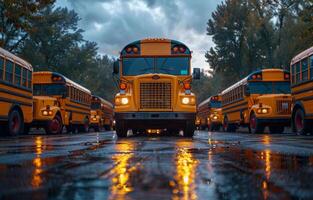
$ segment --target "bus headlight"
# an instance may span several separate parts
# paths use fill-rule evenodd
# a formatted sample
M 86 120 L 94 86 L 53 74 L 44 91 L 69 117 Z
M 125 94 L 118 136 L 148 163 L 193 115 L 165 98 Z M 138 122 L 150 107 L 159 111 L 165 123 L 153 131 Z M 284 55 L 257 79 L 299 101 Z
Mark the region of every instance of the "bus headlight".
M 257 113 L 260 114 L 265 114 L 269 113 L 269 109 L 267 108 L 259 108 L 258 110 L 257 108 Z
M 186 97 L 182 98 L 182 103 L 185 104 L 189 104 L 190 102 L 190 98 L 189 97 Z
M 215 114 L 213 117 L 214 120 L 217 120 L 218 118 Z
M 43 110 L 42 113 L 42 115 L 47 116 L 52 116 L 53 115 L 53 111 L 49 110 Z
M 121 102 L 124 106 L 125 105 L 129 103 L 129 101 L 127 97 L 123 97 L 122 99 L 121 97 Z

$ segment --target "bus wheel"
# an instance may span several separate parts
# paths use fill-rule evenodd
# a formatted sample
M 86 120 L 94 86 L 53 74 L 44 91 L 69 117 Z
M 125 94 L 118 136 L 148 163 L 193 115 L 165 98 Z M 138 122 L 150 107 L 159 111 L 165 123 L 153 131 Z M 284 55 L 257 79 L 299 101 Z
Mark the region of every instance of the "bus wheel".
M 8 126 L 8 131 L 9 135 L 13 136 L 16 135 L 22 134 L 22 133 L 24 129 L 24 123 L 23 118 L 20 112 L 16 109 L 15 109 L 11 111 L 9 115 Z
M 45 128 L 46 135 L 47 134 L 61 134 L 63 129 L 63 125 L 61 117 L 58 115 L 57 115 L 53 118 L 55 119 L 50 120 L 47 124 Z
M 116 132 L 117 136 L 123 138 L 123 137 L 127 137 L 127 134 L 128 130 L 126 126 L 126 123 L 123 121 L 116 121 Z
M 186 137 L 193 137 L 194 135 L 195 127 L 194 123 L 190 122 L 186 122 L 186 125 L 184 130 L 183 131 L 183 136 Z
M 265 126 L 264 128 L 264 126 L 260 124 L 255 114 L 253 112 L 250 117 L 249 130 L 250 133 L 254 134 L 259 133 L 263 133 L 264 131 Z
M 308 129 L 308 126 L 306 121 L 304 117 L 304 111 L 301 109 L 297 109 L 293 117 L 293 122 L 295 130 L 298 135 L 303 135 L 307 133 L 308 131 L 309 133 Z
M 280 134 L 284 132 L 285 127 L 283 126 L 269 126 L 270 133 L 273 134 Z

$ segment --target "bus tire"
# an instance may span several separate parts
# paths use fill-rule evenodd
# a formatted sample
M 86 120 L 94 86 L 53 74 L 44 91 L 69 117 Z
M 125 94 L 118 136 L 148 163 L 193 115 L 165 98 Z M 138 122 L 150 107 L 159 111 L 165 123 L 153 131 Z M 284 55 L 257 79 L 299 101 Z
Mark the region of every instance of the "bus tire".
M 304 112 L 302 108 L 297 108 L 292 117 L 292 120 L 295 132 L 299 135 L 304 135 L 309 132 L 309 124 L 307 120 L 305 120 L 305 116 Z
M 116 133 L 118 137 L 122 138 L 127 137 L 127 133 L 128 131 L 125 121 L 119 120 L 121 121 L 116 121 Z
M 285 127 L 283 126 L 269 126 L 270 133 L 273 134 L 280 134 L 284 132 Z
M 250 116 L 249 127 L 249 132 L 253 134 L 260 133 L 264 133 L 264 131 L 265 127 L 261 124 L 259 122 L 254 112 L 252 112 Z
M 7 132 L 10 136 L 14 136 L 22 134 L 24 129 L 24 123 L 23 116 L 19 110 L 18 109 L 14 109 L 10 111 L 8 119 Z
M 47 122 L 45 129 L 46 134 L 61 134 L 63 129 L 63 123 L 61 118 L 57 113 L 53 119 Z
M 186 137 L 193 137 L 194 135 L 195 127 L 194 123 L 187 121 L 185 127 L 185 129 L 183 131 L 183 136 Z

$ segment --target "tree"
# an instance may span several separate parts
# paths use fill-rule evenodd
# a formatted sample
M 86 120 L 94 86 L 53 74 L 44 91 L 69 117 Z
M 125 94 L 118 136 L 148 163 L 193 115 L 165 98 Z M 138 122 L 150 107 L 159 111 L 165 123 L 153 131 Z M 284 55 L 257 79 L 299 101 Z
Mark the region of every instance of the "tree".
M 0 46 L 10 51 L 14 51 L 18 50 L 22 45 L 23 47 L 23 42 L 28 38 L 29 34 L 33 32 L 34 30 L 31 24 L 32 22 L 40 19 L 40 17 L 36 14 L 48 6 L 52 5 L 56 0 L 22 0 L 24 1 L 16 0 L 2 0 L 0 3 Z

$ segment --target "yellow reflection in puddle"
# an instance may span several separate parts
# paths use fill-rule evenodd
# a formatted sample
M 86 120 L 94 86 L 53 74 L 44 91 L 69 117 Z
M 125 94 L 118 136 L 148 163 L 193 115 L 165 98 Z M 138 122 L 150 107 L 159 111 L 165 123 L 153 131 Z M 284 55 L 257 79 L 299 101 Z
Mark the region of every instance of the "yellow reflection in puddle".
M 199 162 L 193 157 L 192 153 L 190 153 L 186 147 L 192 145 L 192 143 L 185 142 L 181 141 L 177 141 L 177 146 L 178 148 L 175 160 L 176 171 L 176 175 L 174 177 L 175 181 L 171 181 L 169 185 L 173 187 L 173 194 L 172 198 L 173 200 L 184 199 L 197 199 L 195 178 L 196 178 L 196 169 Z
M 271 142 L 271 137 L 267 135 L 264 135 L 262 139 L 263 144 L 265 145 L 269 145 Z
M 131 173 L 137 168 L 137 165 L 133 166 L 130 166 L 131 161 L 130 160 L 134 155 L 133 151 L 134 149 L 134 143 L 131 142 L 126 140 L 125 142 L 120 144 L 116 144 L 115 149 L 119 153 L 111 157 L 114 162 L 114 168 L 111 170 L 110 175 L 112 176 L 111 181 L 112 184 L 110 190 L 110 195 L 109 199 L 121 199 L 119 200 L 125 199 L 127 194 L 132 191 L 133 191 L 133 187 L 130 180 Z
M 43 181 L 42 180 L 41 174 L 43 170 L 42 167 L 43 165 L 41 156 L 43 149 L 43 141 L 42 137 L 38 136 L 35 139 L 35 148 L 36 158 L 34 158 L 32 164 L 33 162 L 34 170 L 32 174 L 32 176 L 31 185 L 35 188 L 36 188 L 40 187 Z
M 270 180 L 271 172 L 271 151 L 268 149 L 261 153 L 263 155 L 262 158 L 265 162 L 265 170 L 266 180 L 263 180 L 262 184 L 263 198 L 265 200 L 267 200 L 269 198 L 269 194 L 268 181 Z

